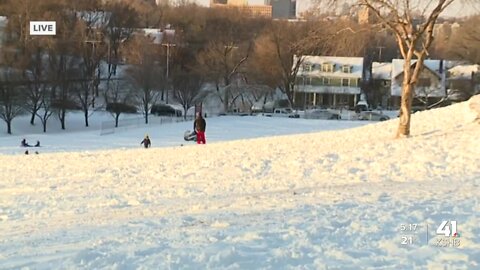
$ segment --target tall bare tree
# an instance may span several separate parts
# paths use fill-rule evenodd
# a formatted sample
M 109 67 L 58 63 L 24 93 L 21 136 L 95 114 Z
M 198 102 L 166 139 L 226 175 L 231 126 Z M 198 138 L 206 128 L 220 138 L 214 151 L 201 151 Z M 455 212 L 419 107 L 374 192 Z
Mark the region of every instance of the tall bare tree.
M 75 25 L 74 34 L 76 37 L 74 45 L 75 53 L 79 60 L 80 75 L 75 92 L 78 102 L 84 114 L 85 122 L 85 126 L 89 127 L 89 117 L 91 113 L 91 109 L 95 109 L 95 100 L 99 95 L 99 86 L 101 75 L 101 63 L 104 57 L 107 53 L 107 47 L 104 41 L 104 35 L 109 19 L 109 13 L 101 11 L 83 11 L 77 13 L 78 20 Z
M 255 38 L 264 28 L 266 21 L 262 19 L 249 18 L 239 11 L 231 10 L 220 12 L 213 10 L 208 14 L 205 34 L 212 38 L 196 57 L 198 61 L 205 71 L 205 76 L 216 83 L 219 96 L 224 105 L 224 110 L 226 113 L 229 109 L 231 94 L 228 89 L 233 77 L 240 73 L 245 72 L 245 66 L 253 51 Z
M 43 132 L 47 132 L 47 123 L 51 116 L 53 115 L 54 111 L 52 105 L 52 93 L 51 89 L 47 88 L 44 88 L 41 93 L 40 101 L 39 105 L 39 109 L 36 113 L 36 115 L 40 120 L 42 124 Z
M 48 57 L 46 54 L 46 47 L 37 39 L 31 41 L 26 48 L 23 56 L 19 62 L 19 68 L 21 68 L 23 72 L 23 79 L 26 85 L 26 92 L 25 109 L 31 114 L 30 121 L 31 126 L 35 124 L 35 119 L 40 108 L 40 104 L 43 97 L 43 93 L 49 84 L 47 76 L 48 72 Z
M 331 33 L 327 31 L 329 26 L 324 25 L 320 22 L 310 21 L 298 23 L 292 23 L 284 21 L 273 21 L 257 39 L 255 49 L 254 69 L 255 74 L 250 74 L 258 82 L 268 85 L 273 88 L 278 88 L 284 93 L 293 105 L 294 87 L 300 67 L 304 59 L 304 55 L 319 54 L 327 55 L 333 52 L 327 48 L 336 48 L 337 43 L 331 46 L 327 39 L 332 42 L 336 40 L 333 37 L 335 33 Z
M 136 113 L 136 108 L 132 105 L 133 97 L 133 92 L 127 82 L 122 80 L 117 80 L 108 84 L 107 88 L 105 91 L 104 95 L 106 106 L 106 110 L 111 114 L 115 121 L 115 127 L 118 127 L 119 118 L 122 113 Z
M 201 88 L 203 84 L 203 80 L 200 74 L 196 73 L 195 71 L 191 71 L 184 69 L 176 68 L 172 75 L 172 85 L 175 92 L 176 98 L 182 106 L 184 110 L 184 119 L 186 119 L 188 109 L 195 105 L 197 101 L 201 101 L 200 92 Z
M 23 108 L 22 103 L 23 98 L 22 95 L 22 90 L 23 86 L 21 80 L 21 75 L 19 71 L 14 69 L 10 67 L 0 67 L 0 118 L 6 123 L 7 127 L 7 133 L 12 135 L 12 128 L 11 126 L 13 119 L 17 117 L 21 113 Z
M 72 90 L 73 84 L 76 80 L 78 83 L 78 59 L 75 55 L 74 48 L 75 41 L 70 31 L 74 29 L 77 18 L 75 14 L 67 12 L 60 12 L 56 14 L 57 22 L 57 34 L 55 39 L 49 39 L 47 48 L 48 62 L 48 78 L 52 92 L 51 97 L 51 106 L 58 116 L 62 129 L 66 129 L 66 119 L 67 111 L 72 110 L 77 110 L 78 107 L 74 101 Z
M 145 119 L 145 123 L 148 124 L 150 111 L 153 105 L 158 101 L 160 94 L 160 89 L 165 86 L 166 80 L 163 69 L 161 69 L 157 63 L 156 58 L 158 54 L 158 50 L 152 42 L 152 40 L 146 37 L 138 36 L 130 41 L 128 45 L 128 49 L 131 53 L 129 56 L 130 61 L 133 65 L 127 70 L 128 78 L 131 82 L 133 86 L 137 89 L 134 94 L 139 99 Z
M 130 6 L 123 2 L 115 2 L 107 4 L 106 9 L 110 13 L 108 23 L 105 29 L 105 36 L 107 40 L 108 50 L 107 54 L 108 68 L 108 73 L 107 78 L 109 79 L 116 74 L 116 68 L 121 59 L 121 55 L 120 54 L 122 45 L 132 37 L 133 31 L 138 22 L 138 13 Z
M 476 64 L 480 64 L 480 29 L 477 27 L 480 23 L 480 15 L 477 15 L 470 18 L 463 22 L 461 27 L 453 34 L 448 51 L 449 56 L 454 58 L 458 58 Z
M 398 137 L 410 136 L 411 113 L 412 101 L 414 97 L 415 87 L 417 83 L 424 66 L 424 60 L 429 56 L 429 49 L 433 41 L 433 32 L 435 23 L 441 14 L 454 2 L 459 2 L 462 0 L 432 0 L 428 1 L 418 0 L 404 0 L 400 1 L 392 0 L 355 0 L 356 5 L 368 9 L 379 21 L 383 25 L 392 31 L 395 35 L 400 52 L 404 60 L 404 64 L 403 68 L 404 74 L 402 86 L 402 91 L 399 126 L 396 135 Z M 344 1 L 338 0 L 317 0 L 317 2 L 324 2 L 344 3 Z M 464 0 L 472 4 L 479 2 L 477 1 L 472 1 Z

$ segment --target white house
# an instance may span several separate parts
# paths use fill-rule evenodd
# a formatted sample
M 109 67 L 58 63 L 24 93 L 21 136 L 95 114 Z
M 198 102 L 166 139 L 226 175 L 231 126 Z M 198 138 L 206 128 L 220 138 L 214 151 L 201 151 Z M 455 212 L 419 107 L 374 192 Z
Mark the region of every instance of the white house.
M 414 94 L 417 100 L 422 99 L 428 102 L 437 100 L 446 97 L 446 66 L 444 60 L 434 60 L 428 59 L 424 61 L 424 68 L 419 77 L 419 79 L 415 87 L 415 92 Z M 402 93 L 403 71 L 404 59 L 393 59 L 392 63 L 391 84 L 391 95 L 393 100 L 394 106 L 399 106 L 400 102 L 400 98 Z M 414 69 L 417 61 L 414 58 L 411 63 L 411 68 Z
M 301 56 L 304 58 L 302 64 L 299 69 L 294 90 L 294 105 L 299 108 L 315 107 L 319 106 L 324 107 L 353 107 L 357 102 L 362 92 L 362 83 L 365 77 L 364 66 L 364 57 L 342 57 L 320 56 Z

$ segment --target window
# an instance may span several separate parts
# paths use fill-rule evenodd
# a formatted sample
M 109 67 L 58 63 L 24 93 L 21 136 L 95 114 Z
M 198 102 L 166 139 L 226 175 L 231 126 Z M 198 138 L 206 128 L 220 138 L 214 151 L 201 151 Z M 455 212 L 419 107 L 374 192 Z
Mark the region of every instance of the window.
M 309 72 L 312 71 L 312 65 L 308 63 L 304 63 L 306 64 L 303 64 L 303 71 Z
M 325 85 L 330 85 L 330 78 L 324 77 L 322 79 L 322 84 Z
M 352 69 L 352 67 L 348 65 L 344 65 L 343 67 L 342 65 L 342 72 L 345 73 L 351 73 Z
M 333 72 L 333 64 L 329 63 L 324 63 L 322 66 L 322 72 Z
M 342 86 L 350 86 L 350 80 L 348 79 L 342 79 Z
M 422 87 L 427 87 L 431 86 L 432 82 L 431 84 L 431 79 L 429 78 L 419 78 L 417 84 L 417 86 Z

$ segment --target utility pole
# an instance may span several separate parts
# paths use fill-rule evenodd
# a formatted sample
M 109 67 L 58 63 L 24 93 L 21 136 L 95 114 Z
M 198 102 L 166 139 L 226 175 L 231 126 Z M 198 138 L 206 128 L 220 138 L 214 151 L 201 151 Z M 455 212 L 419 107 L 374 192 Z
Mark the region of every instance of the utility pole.
M 387 48 L 383 46 L 377 46 L 377 47 L 379 50 L 379 57 L 378 61 L 381 62 L 382 60 L 382 49 Z

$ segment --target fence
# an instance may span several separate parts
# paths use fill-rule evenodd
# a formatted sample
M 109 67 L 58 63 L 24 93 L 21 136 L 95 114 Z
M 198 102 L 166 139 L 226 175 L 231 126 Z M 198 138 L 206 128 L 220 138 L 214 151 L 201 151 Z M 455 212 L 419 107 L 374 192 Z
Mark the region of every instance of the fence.
M 115 120 L 106 121 L 102 121 L 101 126 L 100 135 L 106 135 L 113 134 L 116 132 L 123 131 L 136 128 L 145 125 L 145 117 L 136 117 L 138 118 L 124 119 L 120 119 L 118 122 L 118 127 L 115 127 Z M 184 117 L 162 116 L 158 117 L 151 115 L 149 118 L 149 125 L 161 125 L 165 124 L 182 122 L 187 121 L 193 121 L 194 117 L 192 116 L 187 116 L 185 120 Z

